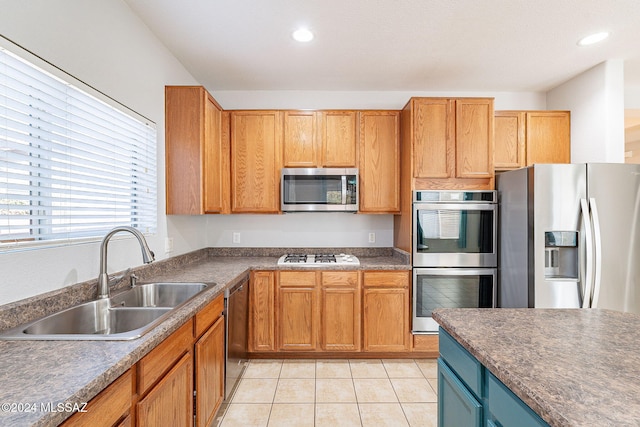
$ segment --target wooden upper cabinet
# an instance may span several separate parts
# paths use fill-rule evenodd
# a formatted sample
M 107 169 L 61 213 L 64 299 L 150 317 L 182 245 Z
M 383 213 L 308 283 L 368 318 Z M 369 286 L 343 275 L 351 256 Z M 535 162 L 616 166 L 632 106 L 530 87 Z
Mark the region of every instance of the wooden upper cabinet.
M 494 167 L 498 170 L 519 168 L 525 166 L 525 113 L 520 111 L 495 111 L 494 124 L 495 145 L 494 154 Z
M 283 111 L 284 126 L 283 147 L 283 167 L 357 167 L 357 111 Z
M 453 101 L 448 99 L 434 98 L 419 98 L 413 100 L 413 157 L 413 176 L 417 178 L 448 178 L 452 176 L 455 144 L 455 114 Z
M 456 99 L 456 178 L 492 178 L 494 174 L 493 158 L 494 152 L 493 140 L 494 136 L 493 123 L 494 118 L 493 99 Z
M 495 111 L 495 170 L 508 170 L 532 165 L 536 163 L 570 163 L 570 111 Z
M 494 177 L 493 155 L 494 141 L 494 114 L 492 98 L 412 98 L 404 109 L 403 114 L 410 122 L 402 131 L 403 147 L 411 150 L 411 188 L 419 190 L 428 189 L 492 189 Z
M 167 86 L 165 90 L 166 162 L 166 185 L 167 199 L 166 210 L 167 214 L 190 215 L 208 213 L 229 213 L 229 155 L 228 144 L 222 138 L 222 109 L 208 92 L 202 86 Z
M 357 150 L 357 111 L 321 111 L 319 114 L 319 121 L 321 144 L 321 157 L 319 166 L 326 167 L 356 167 L 358 155 Z
M 277 213 L 279 209 L 279 176 L 282 163 L 282 117 L 280 111 L 232 111 L 231 116 L 231 182 L 232 192 L 231 197 L 232 203 L 231 210 L 235 213 Z
M 526 161 L 527 165 L 532 165 L 536 163 L 570 163 L 571 159 L 570 124 L 570 111 L 532 111 L 526 113 Z
M 319 162 L 318 156 L 317 125 L 317 113 L 313 111 L 283 111 L 284 127 L 283 150 L 283 163 L 284 167 L 316 167 Z
M 400 209 L 400 184 L 399 111 L 362 111 L 360 115 L 360 157 L 359 161 L 360 187 L 360 213 L 398 213 Z

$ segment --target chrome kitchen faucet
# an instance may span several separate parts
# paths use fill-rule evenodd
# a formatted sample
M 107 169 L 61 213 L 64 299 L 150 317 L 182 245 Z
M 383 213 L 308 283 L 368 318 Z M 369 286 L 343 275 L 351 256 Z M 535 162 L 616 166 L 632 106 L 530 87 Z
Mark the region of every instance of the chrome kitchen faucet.
M 97 299 L 109 298 L 109 291 L 107 267 L 107 249 L 108 243 L 112 236 L 118 232 L 125 231 L 134 235 L 138 240 L 142 251 L 143 261 L 146 264 L 153 262 L 155 258 L 153 253 L 149 248 L 143 234 L 135 228 L 127 226 L 120 226 L 114 228 L 105 235 L 100 246 L 100 271 L 97 284 L 98 294 Z

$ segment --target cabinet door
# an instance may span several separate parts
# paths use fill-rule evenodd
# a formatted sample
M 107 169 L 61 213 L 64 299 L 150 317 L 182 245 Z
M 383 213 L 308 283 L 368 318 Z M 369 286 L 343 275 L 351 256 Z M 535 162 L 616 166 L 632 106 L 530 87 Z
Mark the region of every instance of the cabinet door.
M 526 161 L 527 165 L 532 165 L 536 163 L 571 163 L 570 154 L 571 150 L 570 143 L 570 113 L 567 111 L 537 111 L 535 112 L 527 112 L 526 117 Z
M 454 100 L 438 98 L 417 98 L 412 100 L 413 104 L 412 120 L 413 124 L 413 172 L 415 178 L 451 178 L 454 168 L 455 132 L 455 119 Z
M 274 318 L 275 304 L 275 285 L 274 272 L 266 271 L 256 271 L 251 273 L 250 293 L 249 332 L 249 348 L 251 352 L 270 351 L 275 351 L 275 322 Z
M 165 91 L 165 145 L 166 167 L 166 214 L 194 215 L 203 213 L 202 204 L 202 188 L 203 182 L 202 169 L 201 146 L 204 135 L 204 118 L 203 89 L 199 87 L 186 87 L 166 86 Z
M 193 362 L 192 353 L 188 352 L 178 362 L 160 381 L 137 405 L 137 427 L 170 426 L 193 426 Z
M 223 212 L 224 205 L 223 201 L 225 197 L 229 197 L 229 189 L 224 185 L 227 181 L 224 174 L 228 174 L 228 167 L 225 167 L 226 159 L 230 154 L 226 151 L 222 139 L 222 113 L 221 109 L 210 95 L 204 91 L 204 137 L 203 150 L 204 154 L 203 173 L 204 212 L 209 213 L 219 213 Z
M 357 113 L 354 111 L 322 111 L 320 114 L 320 124 L 322 147 L 321 165 L 324 167 L 357 167 L 357 139 L 356 135 L 357 131 Z
M 318 163 L 317 132 L 317 122 L 316 113 L 312 111 L 284 111 L 284 134 L 283 145 L 284 167 L 316 167 Z
M 233 111 L 231 115 L 231 130 L 232 212 L 239 213 L 277 213 L 279 209 L 279 176 L 281 165 L 281 149 L 282 123 L 280 111 Z
M 409 323 L 409 272 L 365 272 L 363 282 L 364 289 L 363 294 L 363 343 L 365 351 L 408 351 L 410 338 Z
M 496 170 L 515 169 L 525 166 L 525 113 L 518 111 L 496 111 L 494 119 L 494 141 L 495 145 L 494 154 L 494 166 Z
M 188 214 L 217 213 L 228 212 L 229 186 L 229 152 L 223 143 L 222 132 L 221 108 L 210 94 L 202 86 L 166 86 L 165 91 L 165 133 L 167 214 Z
M 400 209 L 399 134 L 399 112 L 395 111 L 360 112 L 360 158 L 359 162 L 360 184 L 360 213 L 398 213 Z
M 361 308 L 361 292 L 359 284 L 359 272 L 322 272 L 321 318 L 321 345 L 323 351 L 359 351 L 361 339 L 361 318 L 360 314 Z
M 482 427 L 483 421 L 482 405 L 465 386 L 464 384 L 446 364 L 440 359 L 438 359 L 438 426 L 457 426 Z
M 196 407 L 196 427 L 209 427 L 224 398 L 224 372 L 225 366 L 224 317 L 220 316 L 210 328 L 195 344 L 195 373 Z
M 494 154 L 493 140 L 494 136 L 493 123 L 494 118 L 493 99 L 468 99 L 456 99 L 456 178 L 492 178 L 494 174 L 493 158 Z
M 286 272 L 280 272 L 277 300 L 278 304 L 278 316 L 277 320 L 279 336 L 279 350 L 310 351 L 317 350 L 317 333 L 319 329 L 318 314 L 318 290 L 316 284 L 316 272 Z

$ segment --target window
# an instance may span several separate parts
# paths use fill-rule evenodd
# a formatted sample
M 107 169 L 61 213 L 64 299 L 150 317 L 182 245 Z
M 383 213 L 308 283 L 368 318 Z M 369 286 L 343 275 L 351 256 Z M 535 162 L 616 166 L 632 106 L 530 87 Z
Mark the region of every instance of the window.
M 49 72 L 0 47 L 0 251 L 38 245 L 64 244 L 100 237 L 116 225 L 130 225 L 146 233 L 155 233 L 157 224 L 156 133 L 154 124 L 121 106 L 116 108 L 111 100 L 68 75 L 64 80 Z

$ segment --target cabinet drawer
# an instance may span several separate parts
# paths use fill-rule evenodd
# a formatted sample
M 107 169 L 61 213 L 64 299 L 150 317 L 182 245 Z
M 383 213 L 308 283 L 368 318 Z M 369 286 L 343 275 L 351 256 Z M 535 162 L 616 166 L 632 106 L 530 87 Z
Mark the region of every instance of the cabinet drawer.
M 488 410 L 492 419 L 496 421 L 495 425 L 507 426 L 516 425 L 520 427 L 537 427 L 548 426 L 548 424 L 543 420 L 530 408 L 491 373 L 487 374 L 487 392 Z
M 358 277 L 359 273 L 357 271 L 349 272 L 341 272 L 337 271 L 335 272 L 322 272 L 322 286 L 327 287 L 357 287 L 358 283 Z
M 146 390 L 160 378 L 164 373 L 168 371 L 181 356 L 188 351 L 193 343 L 193 319 L 190 319 L 169 337 L 143 358 L 140 361 L 138 365 L 138 389 L 140 395 L 144 394 Z
M 409 286 L 409 271 L 386 271 L 384 272 L 365 272 L 363 276 L 364 278 L 363 283 L 365 287 L 396 287 L 401 288 Z
M 483 409 L 481 404 L 465 385 L 448 366 L 442 359 L 438 359 L 438 426 L 457 426 L 482 427 L 483 423 Z
M 460 379 L 466 383 L 469 388 L 476 396 L 480 397 L 482 390 L 482 364 L 476 359 L 444 330 L 440 327 L 439 336 L 439 350 L 441 357 L 453 371 L 457 374 Z
M 425 334 L 423 335 L 413 335 L 413 351 L 420 352 L 429 352 L 438 353 L 438 335 L 432 334 Z
M 131 368 L 122 375 L 89 402 L 86 408 L 86 412 L 80 412 L 75 414 L 64 423 L 63 427 L 106 425 L 114 425 L 121 418 L 130 411 L 132 398 L 132 382 L 133 376 Z M 125 425 L 124 421 L 119 425 Z
M 195 315 L 195 336 L 198 337 L 204 333 L 221 315 L 224 309 L 224 296 L 222 293 Z
M 316 272 L 283 271 L 279 272 L 279 287 L 316 287 Z

